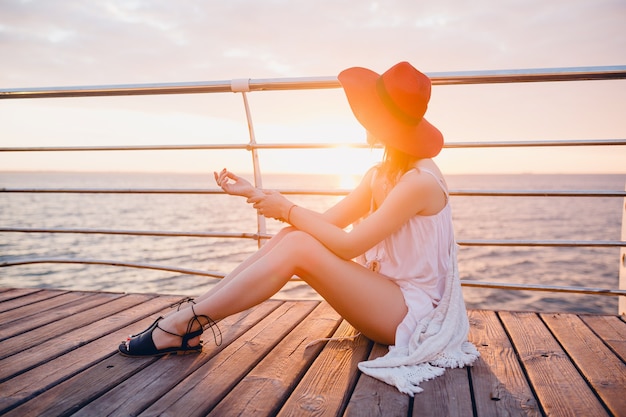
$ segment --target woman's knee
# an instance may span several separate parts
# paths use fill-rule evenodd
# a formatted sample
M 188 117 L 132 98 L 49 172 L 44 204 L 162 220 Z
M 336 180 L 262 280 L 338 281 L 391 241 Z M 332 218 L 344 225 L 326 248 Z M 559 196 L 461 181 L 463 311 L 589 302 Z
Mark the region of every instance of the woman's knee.
M 311 246 L 315 243 L 320 244 L 314 237 L 307 233 L 303 231 L 293 228 L 282 229 L 280 233 L 286 232 L 282 238 L 286 242 L 293 245 L 294 249 L 298 250 L 302 248 L 306 248 Z
M 279 241 L 283 239 L 286 236 L 295 231 L 297 231 L 297 229 L 291 226 L 287 226 L 289 227 L 282 228 L 276 235 L 274 235 L 270 241 Z
M 296 261 L 298 269 L 308 270 L 310 265 L 314 265 L 320 261 L 322 255 L 328 253 L 328 250 L 318 241 L 308 233 L 295 229 L 287 231 L 281 241 L 282 246 Z
M 289 226 L 282 229 L 262 246 L 269 248 L 267 249 L 275 247 L 278 243 L 282 241 L 283 238 L 294 231 L 298 230 L 297 229 L 293 227 Z

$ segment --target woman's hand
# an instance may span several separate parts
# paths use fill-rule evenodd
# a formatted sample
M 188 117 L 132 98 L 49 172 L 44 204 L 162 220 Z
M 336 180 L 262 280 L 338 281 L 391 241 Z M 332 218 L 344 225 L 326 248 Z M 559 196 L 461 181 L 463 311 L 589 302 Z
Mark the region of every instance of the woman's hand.
M 260 193 L 250 182 L 243 178 L 238 176 L 224 168 L 220 173 L 214 172 L 215 180 L 218 186 L 222 188 L 227 194 L 246 197 L 249 198 Z
M 266 217 L 273 218 L 280 220 L 286 219 L 289 208 L 294 205 L 277 191 L 266 191 L 260 190 L 255 187 L 247 180 L 225 169 L 218 173 L 214 172 L 215 181 L 227 194 L 246 197 L 248 203 L 251 203 L 258 212 Z
M 283 195 L 276 191 L 270 190 L 264 190 L 263 193 L 252 197 L 248 198 L 247 202 L 252 203 L 254 208 L 258 210 L 259 213 L 266 217 L 273 218 L 281 221 L 285 221 L 288 215 L 289 208 L 294 205 L 294 204 L 284 197 Z

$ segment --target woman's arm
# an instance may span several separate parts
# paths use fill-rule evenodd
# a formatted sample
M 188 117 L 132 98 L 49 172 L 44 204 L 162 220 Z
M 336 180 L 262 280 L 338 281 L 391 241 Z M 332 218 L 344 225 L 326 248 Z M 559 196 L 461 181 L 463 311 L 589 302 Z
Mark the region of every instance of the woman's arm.
M 316 223 L 326 223 L 334 228 L 341 230 L 365 216 L 369 212 L 371 201 L 371 192 L 370 185 L 373 170 L 369 170 L 366 174 L 359 185 L 350 193 L 336 204 L 322 214 L 299 206 L 298 209 L 306 211 L 311 222 L 314 217 Z M 292 224 L 291 218 L 291 214 L 296 205 L 277 191 L 263 191 L 261 195 L 257 195 L 248 199 L 248 203 L 253 203 L 253 207 L 259 210 L 265 216 L 288 222 Z
M 371 181 L 372 169 L 364 177 L 359 186 L 339 202 L 322 214 L 310 210 L 311 215 L 315 215 L 327 222 L 339 227 L 344 228 L 361 218 L 370 210 L 371 192 L 369 185 Z M 272 205 L 267 198 L 273 193 L 258 189 L 245 179 L 223 168 L 220 173 L 214 172 L 216 183 L 228 194 L 246 197 L 249 203 L 255 203 L 265 200 L 265 208 L 273 206 L 274 210 L 264 211 L 264 216 L 287 220 L 287 211 L 293 204 L 283 196 L 282 200 L 276 196 Z M 255 204 L 254 207 L 261 210 L 261 204 Z
M 432 176 L 414 171 L 405 176 L 392 190 L 378 209 L 348 232 L 336 225 L 327 221 L 313 212 L 298 206 L 292 208 L 293 204 L 277 193 L 269 194 L 259 199 L 253 198 L 255 205 L 264 210 L 278 209 L 276 217 L 289 216 L 284 218 L 297 228 L 310 234 L 316 238 L 337 255 L 345 259 L 351 259 L 361 254 L 394 232 L 410 218 L 424 209 L 430 201 L 441 193 L 441 189 Z M 364 198 L 357 193 L 354 200 Z M 342 217 L 337 213 L 337 218 Z
M 365 175 L 357 187 L 345 197 L 336 204 L 323 213 L 323 217 L 329 222 L 343 229 L 359 220 L 367 215 L 371 208 L 372 191 L 371 190 L 372 177 L 376 168 L 371 168 Z

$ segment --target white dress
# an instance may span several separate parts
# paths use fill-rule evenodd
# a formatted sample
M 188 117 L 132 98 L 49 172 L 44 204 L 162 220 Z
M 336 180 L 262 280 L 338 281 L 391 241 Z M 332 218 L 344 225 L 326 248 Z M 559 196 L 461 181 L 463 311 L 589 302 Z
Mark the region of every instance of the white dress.
M 458 271 L 457 256 L 457 246 L 454 238 L 448 192 L 444 182 L 429 170 L 420 167 L 420 171 L 435 176 L 447 198 L 445 207 L 437 214 L 430 216 L 414 216 L 396 232 L 369 250 L 357 261 L 383 274 L 398 284 L 403 294 L 408 310 L 407 314 L 396 330 L 396 344 L 389 347 L 389 352 L 382 357 L 358 363 L 358 367 L 364 373 L 394 386 L 400 391 L 412 396 L 423 391 L 419 383 L 443 374 L 446 368 L 462 367 L 472 364 L 479 354 L 474 345 L 468 342 L 469 324 L 462 293 Z
M 446 196 L 446 206 L 435 215 L 415 215 L 397 231 L 367 251 L 356 261 L 369 268 L 373 268 L 393 281 L 400 287 L 409 311 L 396 330 L 396 346 L 406 346 L 419 321 L 430 313 L 438 304 L 442 296 L 450 262 L 450 248 L 454 241 L 454 237 L 450 205 L 448 201 L 448 191 L 443 181 L 431 171 L 420 167 L 420 172 L 432 175 L 438 182 Z

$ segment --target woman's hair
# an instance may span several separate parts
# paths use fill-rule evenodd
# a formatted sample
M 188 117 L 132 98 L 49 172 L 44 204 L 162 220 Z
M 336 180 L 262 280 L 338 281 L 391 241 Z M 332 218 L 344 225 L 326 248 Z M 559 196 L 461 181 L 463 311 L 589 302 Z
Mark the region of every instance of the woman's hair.
M 412 167 L 419 158 L 416 157 L 391 147 L 385 145 L 385 150 L 382 162 L 380 166 L 380 173 L 385 176 L 389 182 L 393 185 L 398 181 L 400 177 Z

